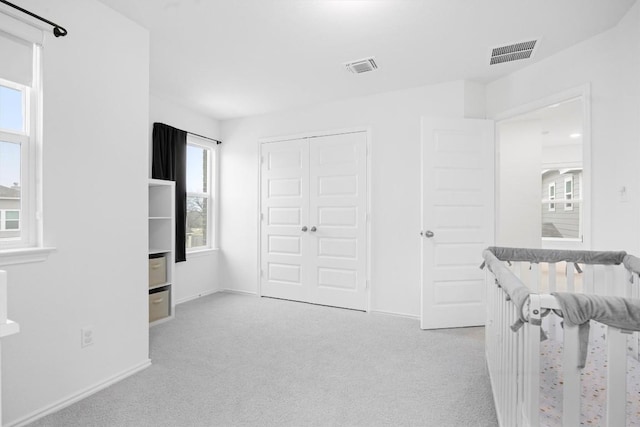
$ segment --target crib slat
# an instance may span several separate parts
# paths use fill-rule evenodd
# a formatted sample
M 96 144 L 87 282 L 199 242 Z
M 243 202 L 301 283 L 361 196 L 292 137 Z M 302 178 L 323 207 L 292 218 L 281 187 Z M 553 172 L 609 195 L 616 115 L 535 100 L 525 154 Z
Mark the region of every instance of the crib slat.
M 525 384 L 524 369 L 525 363 L 524 363 L 526 351 L 525 342 L 525 336 L 524 331 L 518 332 L 517 341 L 518 345 L 517 360 L 517 374 L 518 372 L 517 381 L 517 402 L 516 406 L 517 410 L 517 425 L 524 425 L 523 419 L 523 400 Z
M 604 266 L 600 265 L 594 265 L 594 294 L 601 295 L 605 295 L 606 291 L 606 275 L 605 271 Z
M 629 339 L 632 343 L 632 355 L 636 360 L 640 360 L 640 333 L 634 332 L 633 336 Z M 640 293 L 640 278 L 638 274 L 634 273 L 633 272 L 632 277 L 633 282 L 630 296 L 633 298 L 637 298 Z
M 539 400 L 540 382 L 540 326 L 533 325 L 532 323 L 528 323 L 525 327 L 525 370 L 524 409 L 526 413 L 525 425 L 537 426 L 539 423 L 540 399 Z M 541 306 L 539 295 L 530 294 L 529 313 L 530 319 L 540 319 Z
M 507 383 L 506 395 L 509 397 L 509 405 L 507 406 L 508 412 L 507 421 L 508 425 L 515 425 L 515 407 L 513 398 L 515 389 L 515 385 L 513 380 L 514 376 L 514 366 L 515 368 L 514 353 L 515 347 L 514 342 L 516 338 L 516 334 L 511 332 L 508 336 L 508 341 L 506 358 L 507 368 L 507 374 L 510 380 Z M 515 321 L 515 310 L 511 307 L 509 307 L 509 319 L 508 324 L 513 324 Z
M 533 292 L 539 292 L 540 288 L 540 265 L 537 263 L 531 265 L 530 278 L 530 284 L 529 289 Z
M 549 293 L 554 292 L 556 292 L 556 276 L 557 272 L 556 267 L 556 263 L 549 263 L 548 266 L 549 275 L 548 280 Z
M 594 269 L 593 265 L 589 264 L 585 264 L 583 271 L 583 278 L 584 282 L 583 291 L 586 294 L 594 294 Z
M 563 392 L 563 426 L 576 426 L 580 424 L 580 414 L 581 410 L 580 403 L 581 388 L 580 383 L 580 370 L 578 369 L 579 357 L 578 326 L 571 326 L 564 324 L 564 340 L 562 370 L 564 379 Z
M 619 328 L 607 327 L 607 389 L 606 414 L 607 426 L 624 426 L 626 418 L 626 360 L 626 335 L 621 332 Z
M 574 267 L 571 263 L 566 263 L 567 285 L 567 292 L 574 292 L 575 290 L 575 282 L 574 284 L 575 276 L 575 272 Z
M 605 274 L 605 295 L 615 296 L 616 292 L 614 280 L 615 276 L 612 264 L 604 266 Z

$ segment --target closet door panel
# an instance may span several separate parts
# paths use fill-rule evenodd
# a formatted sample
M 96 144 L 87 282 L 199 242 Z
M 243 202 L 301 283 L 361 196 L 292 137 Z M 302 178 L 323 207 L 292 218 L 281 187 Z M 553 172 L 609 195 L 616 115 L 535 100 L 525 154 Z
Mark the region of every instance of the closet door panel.
M 309 224 L 316 229 L 310 232 L 310 257 L 314 262 L 310 270 L 310 290 L 311 300 L 316 303 L 362 310 L 366 309 L 366 210 L 367 204 L 366 175 L 366 132 L 328 136 L 310 139 L 310 197 Z
M 307 140 L 295 140 L 290 141 L 262 144 L 261 152 L 261 294 L 267 296 L 304 301 L 309 301 L 308 285 L 310 265 L 307 232 L 302 231 L 308 224 L 309 195 L 308 186 L 309 152 Z

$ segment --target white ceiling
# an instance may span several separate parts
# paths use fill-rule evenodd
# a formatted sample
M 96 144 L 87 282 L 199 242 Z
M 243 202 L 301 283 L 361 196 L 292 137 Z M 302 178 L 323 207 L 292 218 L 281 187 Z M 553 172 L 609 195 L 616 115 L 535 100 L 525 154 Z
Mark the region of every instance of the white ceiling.
M 488 82 L 549 56 L 616 25 L 636 0 L 281 0 L 101 0 L 106 4 L 149 29 L 151 37 L 150 67 L 151 93 L 219 119 L 225 119 L 259 114 L 321 102 L 461 79 Z M 533 59 L 491 66 L 488 62 L 490 47 L 541 38 Z M 370 73 L 357 75 L 344 70 L 342 63 L 374 55 L 380 69 Z

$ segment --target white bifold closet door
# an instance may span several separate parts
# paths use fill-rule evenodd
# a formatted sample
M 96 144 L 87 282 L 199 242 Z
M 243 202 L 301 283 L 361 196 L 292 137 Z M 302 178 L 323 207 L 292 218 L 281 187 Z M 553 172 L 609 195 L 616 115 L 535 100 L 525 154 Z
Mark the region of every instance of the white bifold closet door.
M 366 132 L 357 132 L 345 134 L 307 138 L 261 144 L 261 295 L 266 296 L 362 310 L 367 308 L 366 273 L 367 247 Z

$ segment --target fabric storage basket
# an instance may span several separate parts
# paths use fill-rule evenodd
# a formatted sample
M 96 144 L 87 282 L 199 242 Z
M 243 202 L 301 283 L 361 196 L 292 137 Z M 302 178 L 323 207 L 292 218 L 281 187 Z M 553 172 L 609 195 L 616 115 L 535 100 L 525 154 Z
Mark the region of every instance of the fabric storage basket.
M 156 292 L 149 295 L 149 323 L 169 316 L 170 312 L 169 290 L 164 291 Z
M 166 257 L 160 255 L 160 257 L 149 258 L 149 287 L 151 287 L 167 283 L 166 266 Z

